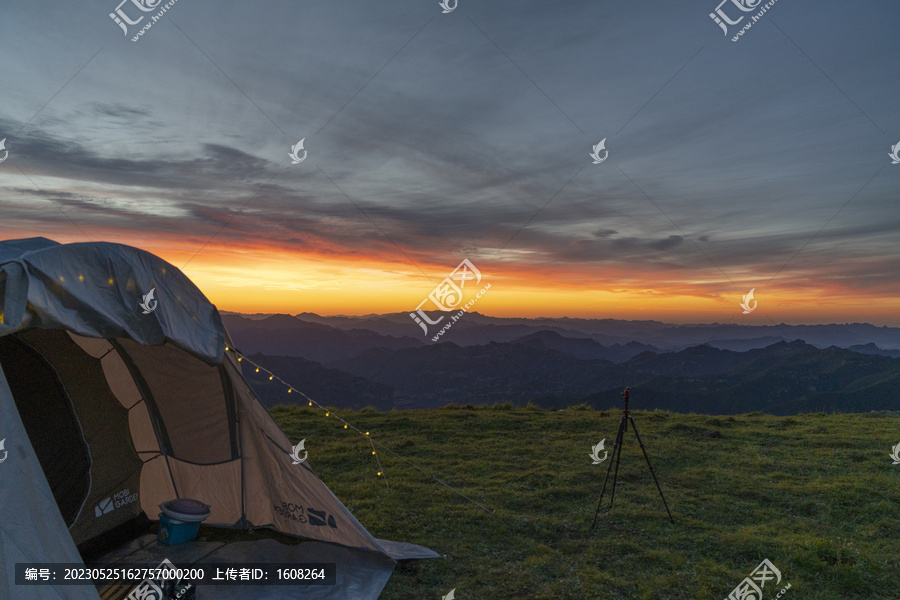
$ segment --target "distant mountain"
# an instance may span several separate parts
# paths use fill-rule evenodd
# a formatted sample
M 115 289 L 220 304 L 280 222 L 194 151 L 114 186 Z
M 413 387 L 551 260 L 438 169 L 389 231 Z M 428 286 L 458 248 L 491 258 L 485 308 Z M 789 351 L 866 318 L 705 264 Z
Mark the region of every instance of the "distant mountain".
M 900 350 L 884 350 L 875 343 L 853 345 L 853 350 L 833 346 L 820 349 L 801 340 L 785 341 L 740 351 L 716 347 L 716 342 L 692 345 L 672 351 L 638 341 L 601 343 L 597 334 L 560 327 L 542 329 L 536 325 L 503 322 L 473 314 L 453 325 L 459 339 L 473 340 L 479 336 L 489 342 L 461 344 L 451 341 L 433 343 L 410 336 L 389 335 L 385 332 L 420 331 L 410 318 L 407 324 L 400 316 L 330 317 L 271 315 L 252 320 L 235 314 L 222 317 L 239 351 L 264 355 L 264 365 L 323 404 L 337 407 L 430 408 L 452 403 L 479 404 L 506 402 L 522 405 L 531 402 L 554 409 L 584 402 L 602 409 L 619 406 L 621 387 L 631 385 L 636 407 L 715 414 L 747 413 L 755 410 L 783 414 L 824 410 L 851 412 L 896 408 L 900 400 Z M 247 375 L 265 403 L 285 402 L 284 389 L 251 372 Z M 829 326 L 815 334 L 824 340 L 828 330 L 845 340 L 864 334 L 866 327 Z M 656 322 L 639 322 L 636 327 L 658 328 Z M 617 321 L 607 329 L 619 333 L 625 331 Z M 540 320 L 572 325 L 573 319 Z M 751 346 L 767 338 L 756 336 L 747 339 Z M 365 322 L 381 332 L 360 327 Z
M 489 317 L 476 312 L 469 312 L 440 339 L 460 345 L 481 345 L 491 342 L 508 342 L 542 331 L 552 331 L 569 338 L 589 338 L 603 345 L 626 344 L 632 341 L 670 351 L 674 351 L 702 344 L 737 351 L 763 348 L 779 341 L 803 340 L 808 344 L 821 348 L 836 346 L 843 348 L 872 343 L 883 349 L 900 349 L 900 328 L 876 326 L 864 323 L 813 325 L 790 325 L 784 324 L 760 326 L 732 324 L 670 324 L 657 321 L 632 321 L 609 319 L 537 318 L 533 319 Z M 322 317 L 313 313 L 302 313 L 295 316 L 300 320 L 342 330 L 361 329 L 396 338 L 409 338 L 431 345 L 430 336 L 425 334 L 406 312 L 379 315 Z M 429 313 L 435 320 L 441 313 Z
M 874 354 L 896 358 L 900 358 L 900 350 L 896 349 L 891 350 L 879 348 L 876 344 L 872 343 L 862 345 L 854 345 L 849 347 L 850 350 L 862 354 Z
M 268 355 L 295 356 L 322 363 L 349 357 L 372 348 L 396 349 L 422 346 L 423 342 L 409 337 L 401 338 L 380 334 L 366 329 L 354 329 L 342 330 L 326 325 L 301 320 L 288 315 L 272 315 L 255 321 L 236 315 L 223 315 L 222 320 L 238 348 L 246 354 L 261 353 Z
M 370 406 L 386 411 L 394 407 L 393 390 L 388 386 L 370 381 L 335 369 L 329 369 L 315 362 L 296 357 L 267 356 L 262 354 L 248 355 L 251 360 L 278 375 L 285 383 L 268 379 L 268 375 L 261 371 L 257 373 L 253 368 L 244 369 L 243 375 L 251 385 L 254 391 L 267 408 L 281 404 L 291 404 L 306 405 L 308 401 L 299 393 L 287 393 L 288 386 L 293 386 L 321 405 L 348 408 L 356 410 Z
M 603 346 L 591 338 L 565 337 L 554 331 L 546 330 L 541 330 L 513 341 L 520 344 L 546 348 L 558 351 L 573 357 L 583 359 L 601 359 L 616 363 L 624 362 L 643 352 L 662 352 L 659 348 L 634 342 L 623 345 L 617 343 L 610 346 Z

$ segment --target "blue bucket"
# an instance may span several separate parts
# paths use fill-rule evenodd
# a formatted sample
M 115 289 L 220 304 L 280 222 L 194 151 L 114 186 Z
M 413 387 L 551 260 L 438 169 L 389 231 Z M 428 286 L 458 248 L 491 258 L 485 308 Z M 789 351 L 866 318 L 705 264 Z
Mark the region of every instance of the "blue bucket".
M 193 540 L 198 536 L 200 523 L 198 522 L 184 522 L 169 518 L 164 514 L 160 512 L 159 519 L 158 540 L 162 543 L 168 545 L 172 545 L 184 543 Z
M 162 543 L 169 545 L 179 544 L 193 540 L 198 536 L 200 523 L 210 515 L 210 507 L 200 501 L 189 499 L 180 498 L 159 505 L 163 512 L 159 514 L 160 523 L 158 533 L 158 540 Z

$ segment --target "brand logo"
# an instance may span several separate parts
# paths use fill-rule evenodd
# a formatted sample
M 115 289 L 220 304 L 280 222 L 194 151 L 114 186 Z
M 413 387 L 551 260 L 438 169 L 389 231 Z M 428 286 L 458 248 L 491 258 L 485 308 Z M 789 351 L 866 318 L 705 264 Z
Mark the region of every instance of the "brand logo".
M 8 150 L 6 150 L 5 145 L 6 138 L 3 138 L 0 142 L 0 150 L 4 150 L 4 154 L 2 158 L 0 158 L 0 163 L 4 162 L 7 158 L 9 153 L 8 154 Z M 898 144 L 898 147 L 900 147 L 900 144 Z
M 762 600 L 763 596 L 763 589 L 768 581 L 775 579 L 774 585 L 778 585 L 782 578 L 781 572 L 767 559 L 764 559 L 754 570 L 749 577 L 745 578 L 729 595 L 726 600 Z M 791 585 L 787 584 L 775 598 L 781 597 Z
M 443 596 L 442 595 L 442 600 L 454 600 L 455 596 L 455 588 L 453 588 L 447 595 Z
M 893 454 L 890 454 L 890 456 L 893 460 L 893 465 L 897 465 L 900 464 L 900 442 L 899 444 L 893 447 L 892 446 Z M 2 441 L 0 441 L 0 449 L 2 449 Z
M 291 146 L 291 152 L 289 156 L 292 160 L 292 164 L 298 164 L 304 160 L 307 156 L 307 152 L 304 148 L 303 143 L 304 145 L 305 138 L 303 138 L 295 145 Z M 298 156 L 298 151 L 303 150 L 303 156 L 301 157 Z
M 447 330 L 491 287 L 489 283 L 477 293 L 474 299 L 462 304 L 463 292 L 466 282 L 474 279 L 476 285 L 481 282 L 482 276 L 480 272 L 468 259 L 464 259 L 450 275 L 446 278 L 416 307 L 415 312 L 409 313 L 411 318 L 423 329 L 424 334 L 428 336 L 428 325 L 438 325 L 446 316 L 432 320 L 421 307 L 430 300 L 433 304 L 433 309 L 446 312 L 459 309 L 457 313 L 450 316 L 450 320 L 431 340 L 436 341 Z
M 138 493 L 131 494 L 129 489 L 124 489 L 113 495 L 103 500 L 95 507 L 95 517 L 99 517 L 112 511 L 116 508 L 120 508 L 126 505 L 137 501 L 138 497 Z
M 143 314 L 149 314 L 154 311 L 157 306 L 157 302 L 154 298 L 155 287 L 149 293 L 143 296 L 143 301 L 139 305 L 143 310 Z
M 292 459 L 293 457 L 293 464 L 299 464 L 306 460 L 308 453 L 304 448 L 305 439 L 299 443 L 295 446 L 293 446 Z M 301 459 L 299 456 L 299 451 L 304 450 L 304 455 Z
M 4 446 L 6 438 L 5 438 L 1 440 L 0 441 L 0 451 L 2 451 L 2 458 L 0 458 L 0 463 L 4 462 L 7 458 L 9 452 L 5 450 Z M 900 445 L 897 446 L 900 447 Z
M 592 458 L 593 462 L 592 464 L 599 464 L 606 460 L 608 456 L 608 452 L 604 450 L 605 438 L 602 441 L 592 448 L 592 453 L 588 455 Z M 604 455 L 603 459 L 599 458 L 599 451 L 604 451 Z
M 107 497 L 107 498 L 101 501 L 95 508 L 95 517 L 99 517 L 107 513 L 112 512 L 115 508 L 111 497 Z
M 273 507 L 275 513 L 284 518 L 315 526 L 328 526 L 337 530 L 338 526 L 333 515 L 329 514 L 323 510 L 318 510 L 298 504 L 281 501 L 280 506 L 276 504 Z
M 443 10 L 442 13 L 445 14 L 452 12 L 456 8 L 458 4 L 458 0 L 453 0 L 452 7 L 447 0 L 443 0 L 439 4 Z
M 754 298 L 754 295 L 753 295 L 755 288 L 752 288 L 748 294 L 743 296 L 743 302 L 739 305 L 744 309 L 743 314 L 748 314 L 752 312 L 757 307 L 758 303 Z M 751 308 L 749 305 L 749 301 L 753 301 L 753 305 Z
M 897 144 L 891 147 L 891 152 L 889 155 L 892 160 L 892 164 L 900 164 L 900 141 Z M 2 149 L 2 141 L 0 141 L 0 149 Z
M 608 158 L 609 152 L 605 149 L 605 145 L 606 137 L 597 144 L 593 146 L 593 152 L 589 154 L 593 160 L 593 164 L 600 164 Z M 602 158 L 598 155 L 600 151 L 604 151 L 605 153 Z

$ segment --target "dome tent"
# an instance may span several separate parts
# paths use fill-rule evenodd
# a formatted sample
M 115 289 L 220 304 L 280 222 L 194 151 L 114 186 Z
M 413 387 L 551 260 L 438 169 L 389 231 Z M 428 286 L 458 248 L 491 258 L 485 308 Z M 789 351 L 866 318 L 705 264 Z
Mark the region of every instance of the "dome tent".
M 323 542 L 292 547 L 316 546 L 316 555 L 337 563 L 338 583 L 334 586 L 304 586 L 303 597 L 376 599 L 399 559 L 438 557 L 436 553 L 420 546 L 376 539 L 362 526 L 305 463 L 293 465 L 290 442 L 244 381 L 217 310 L 185 275 L 162 259 L 139 249 L 112 243 L 61 244 L 42 238 L 0 241 L 0 440 L 6 440 L 0 463 L 0 598 L 98 600 L 93 586 L 15 586 L 15 563 L 82 563 L 79 549 L 98 543 L 141 514 L 156 520 L 159 504 L 177 497 L 194 498 L 212 506 L 207 525 L 235 528 L 269 527 L 286 534 Z M 255 598 L 296 597 L 284 586 L 218 586 L 213 597 Z M 234 562 L 271 562 L 279 553 L 268 543 L 259 553 L 221 553 Z M 204 599 L 204 586 L 199 586 L 196 598 Z

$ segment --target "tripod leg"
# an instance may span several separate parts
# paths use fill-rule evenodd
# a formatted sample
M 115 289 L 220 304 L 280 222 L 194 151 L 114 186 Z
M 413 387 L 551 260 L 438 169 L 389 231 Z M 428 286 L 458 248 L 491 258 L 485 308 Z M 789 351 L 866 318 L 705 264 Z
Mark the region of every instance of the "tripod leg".
M 606 474 L 592 524 L 591 527 L 593 529 L 595 525 L 600 508 L 612 465 L 612 458 L 610 458 Z M 621 443 L 623 439 L 623 434 L 626 421 L 624 415 L 620 421 L 616 437 L 612 451 L 612 454 L 615 456 L 617 449 L 621 448 Z
M 639 434 L 633 417 L 629 416 L 634 431 L 647 463 L 650 471 L 665 507 L 666 510 L 671 522 L 674 523 L 674 521 L 668 507 L 662 491 L 646 451 Z
M 616 462 L 613 479 L 612 489 L 611 493 L 610 510 L 613 506 L 614 502 L 615 493 L 617 485 L 617 477 L 622 450 L 624 443 L 624 432 L 627 431 L 627 421 L 624 415 L 622 419 L 623 420 L 624 426 L 620 434 L 620 442 L 618 448 L 618 453 L 616 456 Z

